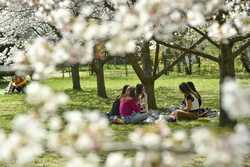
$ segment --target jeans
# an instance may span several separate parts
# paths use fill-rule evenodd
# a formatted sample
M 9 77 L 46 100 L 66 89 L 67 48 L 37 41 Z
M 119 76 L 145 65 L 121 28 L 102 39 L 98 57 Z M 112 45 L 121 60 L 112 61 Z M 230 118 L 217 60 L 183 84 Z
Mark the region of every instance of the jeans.
M 148 115 L 149 114 L 145 113 L 136 112 L 131 115 L 129 116 L 122 117 L 125 123 L 133 123 L 131 124 L 142 123 L 146 118 L 147 120 Z

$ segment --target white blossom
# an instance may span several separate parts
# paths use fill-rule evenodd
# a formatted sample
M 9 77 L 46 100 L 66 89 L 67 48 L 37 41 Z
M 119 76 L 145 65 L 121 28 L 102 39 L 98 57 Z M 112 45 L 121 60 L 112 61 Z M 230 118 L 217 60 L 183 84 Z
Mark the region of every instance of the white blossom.
M 250 109 L 250 102 L 249 104 L 250 98 L 250 92 L 249 88 L 240 88 L 235 82 L 235 81 L 230 80 L 226 80 L 224 84 L 223 83 L 222 92 L 223 90 L 222 104 L 223 108 L 227 111 L 230 117 L 235 118 L 244 117 L 248 117 L 250 116 L 250 112 L 249 107 Z
M 125 167 L 131 167 L 132 163 L 131 159 L 127 158 L 121 153 L 113 153 L 109 154 L 105 163 L 105 167 L 118 167 L 116 166 Z

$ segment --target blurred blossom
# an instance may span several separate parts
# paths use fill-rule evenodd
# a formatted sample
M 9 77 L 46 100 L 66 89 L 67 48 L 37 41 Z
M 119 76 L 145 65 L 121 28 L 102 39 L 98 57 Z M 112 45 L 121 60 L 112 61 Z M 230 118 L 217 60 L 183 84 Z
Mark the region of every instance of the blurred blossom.
M 47 135 L 47 148 L 51 150 L 52 151 L 56 151 L 60 152 L 57 150 L 60 150 L 62 141 L 61 141 L 62 139 L 59 133 L 52 132 L 48 132 Z
M 33 82 L 27 86 L 26 90 L 27 96 L 26 98 L 27 102 L 33 105 L 38 106 L 41 108 L 38 110 L 44 117 L 45 118 L 55 113 L 60 106 L 66 104 L 68 101 L 68 96 L 63 93 L 55 93 L 52 89 L 47 86 L 41 84 L 37 82 Z
M 34 42 L 34 43 L 28 46 L 28 49 L 26 53 L 21 52 L 16 60 L 16 68 L 19 69 L 25 69 L 34 70 L 34 73 L 33 77 L 37 79 L 43 78 L 55 70 L 55 64 L 63 62 L 67 58 L 66 53 L 60 52 L 54 55 L 57 57 L 53 57 L 53 46 L 50 42 L 43 38 L 37 38 Z
M 60 117 L 59 116 L 55 116 L 49 119 L 49 124 L 48 122 L 50 130 L 58 131 L 59 130 L 62 128 L 62 121 Z
M 116 166 L 123 167 L 131 167 L 132 165 L 132 160 L 128 158 L 127 158 L 121 153 L 112 153 L 110 154 L 109 154 L 105 163 L 105 167 L 118 167 Z
M 161 137 L 159 135 L 151 133 L 146 133 L 141 140 L 141 141 L 143 144 L 145 146 L 149 148 L 159 148 L 159 146 L 161 143 Z
M 212 24 L 208 29 L 208 35 L 213 38 L 217 40 L 221 41 L 228 38 L 233 36 L 237 34 L 237 32 L 233 26 L 229 23 L 226 23 L 220 26 L 219 23 L 216 22 Z
M 81 167 L 85 166 L 85 162 L 86 163 L 84 159 L 81 157 L 76 157 L 67 162 L 66 167 Z
M 223 85 L 222 90 L 223 94 L 222 95 L 222 105 L 223 107 L 228 113 L 231 118 L 242 118 L 249 117 L 250 115 L 250 89 L 248 88 L 240 88 L 236 82 L 232 80 L 226 80 Z
M 38 120 L 40 119 L 36 118 L 32 115 L 20 115 L 16 117 L 15 118 L 13 121 L 13 130 L 18 132 L 26 136 L 31 140 L 36 142 L 40 142 L 44 139 L 46 134 L 46 130 L 44 129 L 43 124 Z
M 249 141 L 250 137 L 249 134 L 249 130 L 243 125 L 237 125 L 235 129 L 235 133 L 232 134 L 224 137 L 219 138 L 214 136 L 214 134 L 205 129 L 200 129 L 193 131 L 192 136 L 193 142 L 195 146 L 195 150 L 200 154 L 206 157 L 205 165 L 207 166 L 216 167 L 224 166 L 233 167 L 239 167 L 243 166 L 244 161 L 244 157 L 249 154 Z
M 172 138 L 167 141 L 166 140 L 166 145 L 168 145 L 175 148 L 179 150 L 180 149 L 184 149 L 188 150 L 190 147 L 190 142 L 188 141 L 188 137 L 186 132 L 182 130 L 180 130 L 175 132 L 174 132 L 172 136 Z
M 202 13 L 202 7 L 199 5 L 195 5 L 197 6 L 194 6 L 192 10 L 188 11 L 187 15 L 188 23 L 192 26 L 196 26 L 201 25 L 205 23 L 205 19 Z
M 66 112 L 64 115 L 64 117 L 68 123 L 66 127 L 67 132 L 70 134 L 76 134 L 80 131 L 81 131 L 82 126 L 86 125 L 85 124 L 85 121 L 83 120 L 83 116 L 81 112 L 79 111 L 73 111 L 71 112 Z
M 194 129 L 192 132 L 191 138 L 194 144 L 195 148 L 194 148 L 198 153 L 203 155 L 207 153 L 207 149 L 208 150 L 210 145 L 215 142 L 215 137 L 208 129 L 204 128 L 197 128 L 199 129 Z
M 95 142 L 93 138 L 87 134 L 81 134 L 76 141 L 75 146 L 75 147 L 81 151 L 84 150 L 93 150 L 95 147 Z
M 7 137 L 2 137 L 2 140 L 0 144 L 0 160 L 3 160 L 8 162 L 10 161 L 14 161 L 19 165 L 23 165 L 32 161 L 37 157 L 43 154 L 44 152 L 42 143 L 44 143 L 46 136 L 46 131 L 43 127 L 42 123 L 36 118 L 32 115 L 21 115 L 16 117 L 13 121 L 13 132 L 7 135 L 1 135 Z
M 135 52 L 136 47 L 136 43 L 135 42 L 137 41 L 134 41 L 130 40 L 126 34 L 120 35 L 122 36 L 116 36 L 118 37 L 114 38 L 106 43 L 106 47 L 111 53 L 115 54 L 119 54 L 130 53 Z

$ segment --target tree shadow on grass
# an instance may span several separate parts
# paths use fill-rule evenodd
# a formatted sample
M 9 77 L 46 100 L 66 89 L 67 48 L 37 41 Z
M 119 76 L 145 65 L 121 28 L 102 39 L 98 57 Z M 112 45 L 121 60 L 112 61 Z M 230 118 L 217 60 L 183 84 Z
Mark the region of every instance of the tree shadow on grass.
M 110 94 L 113 96 L 106 99 L 101 98 L 96 95 L 97 94 L 95 89 L 91 89 L 80 91 L 76 91 L 69 89 L 64 91 L 66 92 L 65 93 L 69 95 L 71 100 L 70 101 L 66 108 L 69 110 L 82 110 L 87 109 L 94 110 L 98 110 L 102 112 L 107 112 L 111 109 L 112 103 L 115 97 L 116 91 L 117 90 L 108 90 L 108 94 Z

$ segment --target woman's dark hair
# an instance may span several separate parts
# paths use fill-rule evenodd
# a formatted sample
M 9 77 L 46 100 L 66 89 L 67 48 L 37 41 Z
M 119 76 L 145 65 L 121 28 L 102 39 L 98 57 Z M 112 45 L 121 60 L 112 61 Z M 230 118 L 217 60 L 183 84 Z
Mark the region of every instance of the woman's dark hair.
M 124 95 L 125 94 L 127 89 L 128 89 L 129 85 L 124 85 L 122 89 L 122 93 L 120 94 Z
M 136 98 L 135 88 L 133 87 L 128 87 L 127 90 L 128 92 L 128 96 L 134 98 Z
M 192 94 L 192 93 L 187 83 L 184 82 L 179 85 L 179 89 L 186 95 L 188 95 Z
M 187 81 L 187 84 L 191 90 L 191 91 L 195 92 L 193 93 L 199 100 L 199 101 L 200 107 L 202 103 L 200 94 L 199 93 L 195 87 L 193 83 L 194 82 L 189 81 L 188 83 Z
M 198 92 L 193 83 L 194 82 L 189 81 L 188 83 L 187 81 L 187 85 L 195 92 Z
M 143 84 L 137 84 L 135 89 L 137 98 L 140 94 L 144 93 L 143 92 L 143 88 L 144 88 Z

